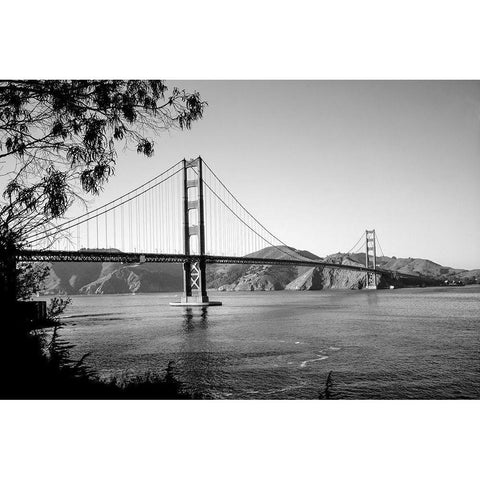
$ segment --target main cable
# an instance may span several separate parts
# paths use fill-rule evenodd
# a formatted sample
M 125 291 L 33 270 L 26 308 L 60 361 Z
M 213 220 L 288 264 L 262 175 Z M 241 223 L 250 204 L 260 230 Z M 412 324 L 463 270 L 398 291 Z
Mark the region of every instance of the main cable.
M 31 238 L 41 235 L 43 235 L 48 232 L 62 227 L 66 225 L 72 223 L 74 227 L 76 225 L 74 222 L 82 218 L 98 211 L 105 208 L 110 205 L 117 202 L 125 197 L 129 196 L 133 193 L 141 189 L 159 178 L 167 173 L 178 165 L 184 161 L 180 159 L 180 161 L 155 177 L 125 194 L 93 210 L 87 212 L 73 219 L 67 221 L 61 224 L 50 228 L 41 232 L 33 234 Z M 155 185 L 159 185 L 161 182 Z M 28 241 L 31 239 L 27 239 Z
M 275 248 L 281 252 L 288 255 L 298 261 L 298 258 L 288 252 L 284 251 L 280 248 L 269 241 L 256 231 L 239 217 L 217 194 L 204 179 L 203 181 L 204 185 L 214 194 L 226 208 L 248 228 L 255 234 L 262 239 L 271 246 Z M 285 247 L 289 248 L 289 247 L 281 242 Z M 276 239 L 276 236 L 271 235 Z
M 160 185 L 174 176 L 178 173 L 182 171 L 182 169 L 180 169 L 175 172 L 156 184 L 143 191 L 132 197 L 104 211 L 99 213 L 96 215 L 83 220 L 77 223 L 62 229 L 58 229 L 55 233 L 60 233 L 64 231 L 99 217 L 118 207 L 119 207 L 133 200 L 156 187 Z M 44 237 L 38 238 L 32 241 L 35 242 L 40 242 L 51 235 L 45 235 Z M 113 202 L 109 202 L 109 203 L 105 205 L 109 205 Z M 104 207 L 99 207 L 101 208 L 94 210 L 96 211 Z M 119 197 L 121 198 L 126 197 L 125 196 Z M 28 243 L 32 243 L 31 241 Z M 137 220 L 138 223 L 138 217 Z
M 225 185 L 219 178 L 206 162 L 202 159 L 203 162 L 207 168 L 216 179 L 230 195 L 235 201 L 252 219 L 270 235 L 281 244 L 286 247 L 289 248 L 285 243 L 273 234 L 259 221 L 255 218 L 233 194 Z
M 366 234 L 362 234 L 358 241 L 354 244 L 354 246 L 346 253 L 348 254 L 352 253 L 355 249 L 361 240 L 364 239 L 364 235 Z

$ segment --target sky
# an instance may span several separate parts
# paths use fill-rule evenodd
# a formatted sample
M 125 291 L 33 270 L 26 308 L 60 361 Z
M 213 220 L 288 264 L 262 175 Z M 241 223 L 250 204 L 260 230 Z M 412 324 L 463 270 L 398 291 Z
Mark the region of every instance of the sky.
M 471 269 L 480 267 L 480 81 L 181 81 L 169 80 L 166 85 L 199 91 L 208 104 L 203 119 L 193 124 L 191 131 L 168 131 L 155 140 L 155 156 L 147 158 L 130 151 L 120 152 L 116 173 L 94 205 L 101 205 L 160 173 L 181 159 L 202 156 L 239 200 L 268 228 L 288 245 L 310 251 L 320 256 L 350 249 L 366 229 L 376 229 L 384 253 L 389 256 L 426 258 L 446 266 Z
M 154 157 L 148 159 L 131 152 L 121 152 L 116 175 L 107 186 L 99 204 L 124 192 L 150 178 L 183 157 L 192 158 L 201 155 L 244 205 L 284 242 L 296 248 L 309 250 L 321 256 L 351 249 L 364 230 L 375 228 L 384 253 L 390 256 L 427 258 L 443 265 L 471 269 L 480 267 L 480 83 L 475 81 L 170 81 L 168 85 L 199 91 L 208 104 L 203 119 L 194 124 L 191 131 L 169 131 L 156 139 Z

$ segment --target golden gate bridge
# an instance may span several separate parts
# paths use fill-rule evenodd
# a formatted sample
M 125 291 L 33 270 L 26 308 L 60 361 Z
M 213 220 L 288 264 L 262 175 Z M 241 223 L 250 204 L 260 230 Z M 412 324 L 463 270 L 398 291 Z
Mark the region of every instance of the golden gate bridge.
M 365 266 L 329 262 L 306 257 L 288 246 L 264 226 L 231 192 L 202 158 L 190 160 L 182 160 L 142 185 L 103 205 L 71 219 L 58 222 L 40 230 L 27 231 L 26 247 L 16 252 L 16 261 L 37 262 L 102 262 L 143 263 L 154 262 L 183 264 L 184 287 L 182 299 L 174 305 L 217 305 L 221 302 L 211 302 L 207 294 L 206 277 L 206 264 L 228 264 L 290 265 L 333 268 L 365 272 L 365 288 L 377 288 L 379 274 L 413 277 L 409 275 L 377 268 L 376 261 L 377 238 L 374 230 L 367 230 L 350 252 L 363 240 L 360 248 L 365 247 Z M 274 258 L 258 254 L 268 246 L 277 254 Z

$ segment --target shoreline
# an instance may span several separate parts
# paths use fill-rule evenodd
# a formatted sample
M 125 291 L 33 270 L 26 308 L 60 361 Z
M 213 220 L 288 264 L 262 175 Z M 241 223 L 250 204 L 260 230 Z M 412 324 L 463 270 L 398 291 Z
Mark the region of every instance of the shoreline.
M 427 286 L 423 287 L 419 286 L 415 287 L 410 286 L 406 287 L 401 287 L 393 289 L 384 288 L 380 289 L 347 289 L 335 288 L 312 290 L 289 290 L 285 289 L 273 290 L 256 290 L 252 291 L 244 290 L 230 290 L 226 291 L 210 290 L 209 292 L 210 296 L 221 295 L 219 296 L 230 295 L 245 295 L 268 294 L 279 294 L 286 291 L 290 294 L 304 294 L 324 292 L 340 292 L 344 293 L 349 292 L 365 292 L 369 293 L 374 292 L 396 292 L 398 291 L 443 289 L 450 290 L 468 289 L 480 287 L 480 284 L 470 284 L 461 286 L 457 285 L 443 285 Z M 84 294 L 74 293 L 70 294 L 66 293 L 51 293 L 41 294 L 37 297 L 32 298 L 32 300 L 42 298 L 51 298 L 57 296 L 65 296 L 79 298 L 106 297 L 115 296 L 143 296 L 160 295 L 173 298 L 182 296 L 184 292 L 178 291 L 173 292 L 163 291 L 157 292 L 145 292 L 123 293 L 112 293 Z

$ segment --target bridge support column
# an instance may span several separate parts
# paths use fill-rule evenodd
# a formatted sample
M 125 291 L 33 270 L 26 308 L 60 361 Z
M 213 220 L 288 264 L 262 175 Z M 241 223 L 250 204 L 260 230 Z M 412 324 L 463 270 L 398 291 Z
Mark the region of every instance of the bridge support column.
M 184 254 L 191 259 L 183 264 L 184 284 L 184 294 L 179 302 L 170 302 L 171 306 L 196 306 L 221 305 L 221 302 L 214 302 L 209 300 L 206 287 L 205 237 L 204 210 L 202 159 L 199 157 L 192 160 L 183 160 L 183 220 Z
M 365 264 L 366 268 L 371 268 L 376 270 L 376 245 L 375 230 L 366 230 L 366 257 Z M 366 272 L 366 276 L 365 289 L 377 289 L 377 277 L 376 273 L 372 272 Z

